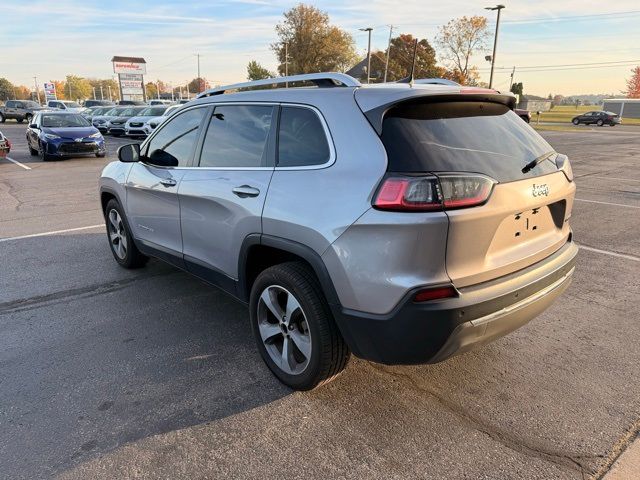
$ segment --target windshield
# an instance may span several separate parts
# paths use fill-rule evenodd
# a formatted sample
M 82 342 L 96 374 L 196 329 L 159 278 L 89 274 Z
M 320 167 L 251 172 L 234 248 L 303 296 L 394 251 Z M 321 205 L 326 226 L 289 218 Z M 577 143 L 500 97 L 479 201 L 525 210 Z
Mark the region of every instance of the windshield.
M 168 107 L 164 106 L 155 106 L 153 107 L 145 108 L 144 110 L 140 112 L 139 116 L 162 116 Z
M 506 106 L 497 103 L 473 101 L 457 102 L 431 102 L 403 105 L 390 109 L 383 122 L 382 140 L 387 151 L 390 171 L 397 172 L 473 172 L 485 174 L 502 183 L 554 172 L 558 169 L 553 162 L 543 162 L 523 173 L 523 167 L 547 152 L 553 152 L 553 148 L 534 130 Z
M 90 125 L 86 119 L 80 115 L 76 114 L 43 114 L 42 119 L 42 127 L 56 128 L 75 127 L 88 127 Z
M 81 108 L 81 107 L 78 103 L 70 101 L 64 101 L 66 102 L 62 102 L 66 107 L 71 108 Z
M 116 115 L 120 117 L 133 116 L 138 114 L 145 108 L 143 107 L 131 107 L 123 109 L 117 112 Z

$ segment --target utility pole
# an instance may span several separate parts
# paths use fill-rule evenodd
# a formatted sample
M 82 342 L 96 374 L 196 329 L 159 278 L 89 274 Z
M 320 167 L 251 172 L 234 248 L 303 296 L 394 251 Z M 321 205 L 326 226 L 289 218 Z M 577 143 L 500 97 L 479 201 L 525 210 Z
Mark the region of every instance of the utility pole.
M 101 100 L 104 100 L 103 85 L 101 84 L 100 86 Z
M 509 90 L 510 92 L 513 84 L 513 83 L 515 71 L 516 67 L 514 66 L 511 73 L 510 78 L 510 85 Z
M 485 9 L 493 11 L 497 10 L 497 17 L 495 33 L 493 49 L 493 52 L 491 60 L 491 67 L 489 84 L 489 88 L 492 88 L 495 62 L 498 39 L 499 26 L 501 13 L 501 10 L 505 8 L 505 6 L 501 4 L 491 7 L 485 7 Z
M 198 93 L 201 93 L 202 91 L 202 83 L 200 77 L 200 54 L 196 54 L 197 58 L 197 67 L 198 89 Z
M 93 93 L 93 99 L 96 100 L 96 88 L 94 87 L 92 87 Z
M 72 100 L 72 96 L 71 83 L 67 77 L 67 81 L 69 92 L 69 100 Z
M 389 25 L 390 29 L 388 44 L 386 59 L 385 64 L 384 79 L 384 83 L 388 82 L 387 81 L 388 65 L 389 64 L 390 52 L 392 36 L 392 34 L 394 27 L 393 25 Z
M 37 102 L 40 103 L 39 89 L 38 85 L 37 78 L 38 77 L 34 76 L 34 83 L 36 91 L 37 98 Z
M 285 42 L 285 77 L 288 77 L 288 66 L 289 62 L 288 51 L 288 42 Z M 288 88 L 288 82 L 285 82 L 285 88 Z
M 367 61 L 367 82 L 369 85 L 370 81 L 371 75 L 370 75 L 371 59 L 371 33 L 373 29 L 370 27 L 366 27 L 368 28 L 363 28 L 358 30 L 365 32 L 368 32 L 368 40 Z
M 157 99 L 160 99 L 160 83 L 158 79 L 156 83 L 157 93 Z

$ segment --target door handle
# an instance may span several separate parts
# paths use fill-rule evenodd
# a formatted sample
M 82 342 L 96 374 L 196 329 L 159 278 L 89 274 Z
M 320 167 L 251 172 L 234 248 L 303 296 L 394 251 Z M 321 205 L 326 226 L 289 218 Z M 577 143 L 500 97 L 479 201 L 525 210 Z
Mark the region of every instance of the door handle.
M 242 198 L 251 197 L 257 197 L 260 193 L 259 189 L 252 187 L 248 185 L 241 185 L 243 186 L 236 187 L 231 190 L 236 195 Z
M 171 187 L 176 185 L 178 183 L 172 178 L 166 178 L 168 179 L 164 179 L 160 180 L 160 183 L 166 187 Z

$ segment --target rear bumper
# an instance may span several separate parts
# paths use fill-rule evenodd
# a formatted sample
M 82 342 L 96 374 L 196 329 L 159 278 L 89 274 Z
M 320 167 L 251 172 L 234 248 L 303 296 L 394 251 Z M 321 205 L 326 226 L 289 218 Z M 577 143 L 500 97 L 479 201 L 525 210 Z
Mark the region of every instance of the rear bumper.
M 548 308 L 568 286 L 572 280 L 578 248 L 570 240 L 561 249 L 545 259 L 525 269 L 503 277 L 461 289 L 457 298 L 421 303 L 412 302 L 416 289 L 409 292 L 394 310 L 386 315 L 376 315 L 336 308 L 334 313 L 342 334 L 355 355 L 362 358 L 384 364 L 415 364 L 440 362 L 456 354 L 464 352 L 503 336 L 525 324 Z

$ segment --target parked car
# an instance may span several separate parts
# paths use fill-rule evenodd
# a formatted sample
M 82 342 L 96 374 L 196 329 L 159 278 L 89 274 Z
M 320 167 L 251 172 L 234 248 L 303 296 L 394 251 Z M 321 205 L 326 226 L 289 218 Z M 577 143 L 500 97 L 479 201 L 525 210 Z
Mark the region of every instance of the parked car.
M 115 107 L 112 106 L 94 106 L 90 107 L 80 114 L 83 116 L 91 123 L 94 116 L 100 116 L 107 113 Z
M 127 100 L 126 100 L 121 100 L 117 102 L 119 106 L 144 106 L 148 105 L 143 101 Z
M 183 106 L 178 104 L 179 105 L 173 105 L 168 107 L 162 116 L 154 117 L 148 119 L 145 123 L 142 128 L 146 135 L 150 135 L 153 131 L 159 125 L 169 117 L 177 110 Z
M 41 105 L 36 102 L 27 100 L 7 100 L 5 105 L 0 107 L 0 123 L 4 123 L 8 119 L 15 119 L 18 123 L 22 123 L 25 120 L 30 121 L 35 113 L 43 109 Z
M 517 109 L 517 108 L 513 110 L 517 115 L 527 123 L 530 123 L 531 118 L 531 114 L 530 111 L 522 109 Z
M 62 110 L 68 113 L 81 113 L 87 110 L 82 106 L 78 103 L 73 101 L 63 100 L 49 100 L 47 103 L 47 108 L 52 109 L 58 110 Z
M 621 123 L 619 115 L 613 112 L 603 111 L 590 111 L 577 116 L 572 119 L 572 123 L 575 125 L 584 124 L 588 125 L 591 124 L 595 124 L 599 126 L 607 125 L 614 126 Z
M 87 100 L 84 102 L 84 106 L 88 108 L 98 106 L 106 107 L 111 106 L 115 106 L 115 102 L 107 100 L 96 100 L 90 99 L 92 100 Z
M 102 134 L 106 134 L 108 131 L 108 122 L 117 116 L 119 112 L 122 112 L 126 109 L 131 107 L 121 106 L 116 106 L 104 112 L 100 115 L 93 115 L 91 119 L 92 125 L 98 129 Z
M 250 321 L 260 355 L 275 375 L 293 389 L 309 389 L 329 380 L 345 368 L 350 354 L 384 364 L 413 364 L 438 362 L 509 333 L 537 316 L 556 300 L 572 280 L 577 250 L 569 224 L 575 189 L 570 163 L 512 111 L 516 97 L 484 90 L 424 84 L 364 85 L 346 74 L 326 73 L 263 80 L 209 90 L 168 118 L 143 143 L 120 147 L 119 162 L 110 163 L 100 175 L 100 196 L 114 261 L 126 268 L 142 267 L 150 255 L 161 258 L 215 285 L 248 304 Z M 254 89 L 275 83 L 308 81 L 324 88 Z
M 131 118 L 138 115 L 148 107 L 146 106 L 128 106 L 123 109 L 119 109 L 114 117 L 107 121 L 107 133 L 113 136 L 118 137 L 125 134 L 125 123 Z
M 57 111 L 50 112 L 40 112 L 35 115 L 26 132 L 26 137 L 29 150 L 32 156 L 40 155 L 43 161 L 61 157 L 76 156 L 82 154 L 91 154 L 97 157 L 103 157 L 107 154 L 103 135 L 78 113 L 72 113 Z
M 0 158 L 4 158 L 5 157 L 10 153 L 11 147 L 11 143 L 8 138 L 3 135 L 1 131 L 0 133 Z
M 169 100 L 157 99 L 153 99 L 148 102 L 148 104 L 151 106 L 165 105 L 168 106 L 173 104 L 176 102 Z
M 125 135 L 135 137 L 144 136 L 148 135 L 144 128 L 147 121 L 153 118 L 161 116 L 165 113 L 168 108 L 166 105 L 156 105 L 143 109 L 140 113 L 126 121 L 124 129 L 125 129 Z
M 192 100 L 190 99 L 182 99 L 177 102 L 177 103 L 181 105 L 188 103 Z

